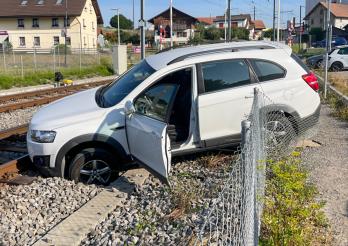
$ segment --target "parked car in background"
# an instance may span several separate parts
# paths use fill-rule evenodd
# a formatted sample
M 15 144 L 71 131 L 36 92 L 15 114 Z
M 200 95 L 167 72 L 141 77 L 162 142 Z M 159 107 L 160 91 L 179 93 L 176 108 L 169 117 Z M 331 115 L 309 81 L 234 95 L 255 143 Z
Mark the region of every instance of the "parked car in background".
M 329 61 L 328 65 L 331 71 L 340 71 L 346 69 L 348 69 L 348 45 L 343 45 L 345 46 L 339 46 L 332 50 L 329 54 Z
M 331 46 L 332 47 L 340 46 L 348 44 L 348 41 L 343 37 L 332 37 Z M 319 41 L 317 41 L 312 43 L 312 46 L 316 48 L 325 48 L 326 46 L 326 39 Z
M 254 88 L 259 88 L 272 102 L 266 108 L 279 117 L 267 122 L 278 139 L 287 138 L 290 134 L 310 127 L 318 121 L 320 109 L 319 85 L 316 77 L 292 51 L 290 47 L 278 43 L 258 41 L 236 42 L 179 48 L 147 57 L 113 82 L 108 85 L 78 93 L 54 102 L 40 109 L 31 120 L 27 136 L 28 152 L 33 163 L 47 174 L 71 179 L 77 182 L 108 184 L 111 174 L 120 170 L 131 161 L 136 161 L 141 164 L 161 180 L 167 181 L 171 167 L 171 156 L 180 155 L 240 144 L 241 138 L 241 121 L 250 113 L 253 102 Z
M 323 64 L 323 60 L 325 59 L 325 55 L 321 54 L 319 55 L 317 55 L 311 56 L 306 59 L 306 63 L 310 68 L 317 69 L 322 68 Z

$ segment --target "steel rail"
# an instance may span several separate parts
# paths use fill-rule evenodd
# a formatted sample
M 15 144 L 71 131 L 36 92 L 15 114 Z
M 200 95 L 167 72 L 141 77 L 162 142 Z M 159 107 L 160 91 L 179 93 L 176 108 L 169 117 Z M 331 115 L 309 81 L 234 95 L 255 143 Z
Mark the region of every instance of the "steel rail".
M 29 168 L 29 166 L 30 160 L 29 155 L 25 155 L 19 158 L 0 165 L 0 177 L 2 177 L 6 174 L 13 173 L 18 173 L 19 171 L 23 171 Z
M 1 131 L 0 132 L 0 140 L 5 139 L 9 137 L 14 135 L 18 135 L 25 134 L 27 132 L 28 128 L 28 124 L 24 124 L 19 126 L 18 126 Z
M 44 89 L 32 91 L 21 93 L 8 95 L 0 96 L 0 102 L 5 102 L 13 100 L 25 99 L 25 98 L 42 96 L 46 95 L 50 95 L 54 93 L 62 93 L 70 91 L 74 91 L 90 87 L 94 87 L 108 83 L 112 81 L 113 80 L 105 80 L 101 81 L 95 82 L 81 84 L 62 87 L 52 88 L 48 89 Z

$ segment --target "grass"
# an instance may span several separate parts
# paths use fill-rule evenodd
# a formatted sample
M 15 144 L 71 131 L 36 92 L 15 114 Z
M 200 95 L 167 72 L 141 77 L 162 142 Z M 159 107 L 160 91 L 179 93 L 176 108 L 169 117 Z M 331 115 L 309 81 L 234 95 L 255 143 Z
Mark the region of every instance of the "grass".
M 14 87 L 22 87 L 36 85 L 52 83 L 54 82 L 54 72 L 50 70 L 40 70 L 38 71 L 27 72 L 24 77 L 18 75 L 4 74 L 0 74 L 0 89 L 8 89 Z M 65 79 L 71 79 L 73 80 L 85 78 L 97 76 L 106 76 L 114 74 L 112 68 L 110 64 L 102 61 L 100 65 L 93 65 L 80 69 L 79 67 L 65 68 L 60 69 Z
M 326 245 L 330 244 L 330 237 L 329 227 L 325 216 L 321 209 L 325 204 L 317 201 L 316 197 L 318 193 L 316 187 L 308 182 L 308 172 L 301 163 L 300 152 L 294 152 L 293 155 L 283 160 L 269 163 L 264 201 L 264 206 L 261 230 L 260 245 Z
M 330 91 L 327 92 L 327 97 L 326 99 L 322 98 L 322 101 L 329 104 L 333 110 L 333 116 L 337 117 L 343 120 L 348 122 L 348 108 L 344 103 L 343 99 L 341 98 L 337 95 Z
M 334 87 L 345 95 L 348 96 L 348 73 L 346 76 L 338 74 L 330 74 L 329 76 L 329 80 L 332 86 L 334 86 Z

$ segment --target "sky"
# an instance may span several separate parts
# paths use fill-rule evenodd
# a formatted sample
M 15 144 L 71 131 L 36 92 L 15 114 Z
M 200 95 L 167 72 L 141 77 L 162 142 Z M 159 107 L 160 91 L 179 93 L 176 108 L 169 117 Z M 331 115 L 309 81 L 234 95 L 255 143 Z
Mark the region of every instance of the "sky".
M 226 0 L 173 0 L 173 6 L 186 13 L 195 17 L 205 17 L 223 15 L 226 8 Z M 273 0 L 231 0 L 231 14 L 249 13 L 253 17 L 253 9 L 255 4 L 256 14 L 256 19 L 262 19 L 267 27 L 272 27 L 272 20 Z M 121 13 L 131 20 L 132 18 L 133 0 L 98 0 L 102 13 L 105 25 L 108 26 L 111 17 L 116 14 L 112 8 L 119 8 Z M 282 27 L 286 27 L 286 22 L 296 16 L 296 22 L 298 22 L 300 11 L 300 5 L 305 5 L 305 0 L 281 0 L 281 23 Z M 149 19 L 163 11 L 169 6 L 169 0 L 144 0 L 145 6 L 145 18 Z M 140 16 L 140 0 L 134 0 L 135 10 L 135 19 L 136 27 Z M 302 8 L 302 17 L 304 12 L 304 8 Z

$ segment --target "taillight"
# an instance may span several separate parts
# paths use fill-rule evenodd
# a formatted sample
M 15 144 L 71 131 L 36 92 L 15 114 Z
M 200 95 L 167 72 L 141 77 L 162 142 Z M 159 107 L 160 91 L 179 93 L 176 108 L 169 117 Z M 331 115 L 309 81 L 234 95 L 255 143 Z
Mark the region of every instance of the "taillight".
M 318 80 L 314 73 L 310 72 L 312 73 L 307 74 L 302 76 L 303 80 L 315 91 L 317 92 L 319 89 L 319 85 Z

